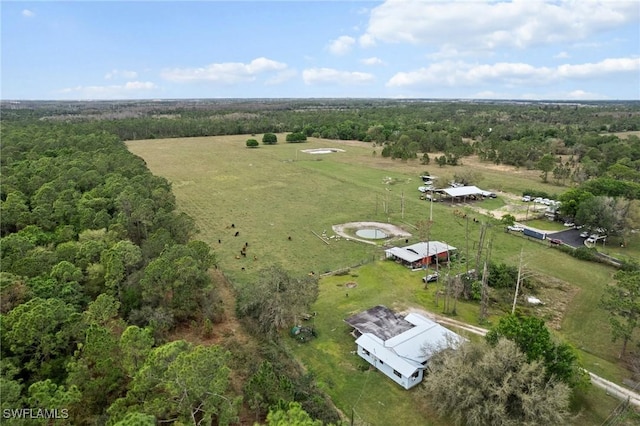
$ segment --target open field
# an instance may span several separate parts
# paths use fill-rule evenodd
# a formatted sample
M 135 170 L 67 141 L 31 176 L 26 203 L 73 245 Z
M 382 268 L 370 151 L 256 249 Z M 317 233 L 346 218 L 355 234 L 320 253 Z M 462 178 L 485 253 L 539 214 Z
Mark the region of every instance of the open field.
M 332 234 L 332 225 L 358 221 L 390 222 L 412 233 L 410 244 L 421 239 L 415 224 L 428 219 L 430 204 L 418 198 L 419 175 L 426 171 L 441 177 L 443 183 L 465 168 L 471 168 L 482 175 L 476 186 L 493 191 L 506 191 L 518 196 L 526 189 L 540 189 L 552 194 L 562 193 L 562 188 L 540 182 L 538 172 L 483 164 L 474 159 L 464 159 L 461 167 L 422 166 L 418 161 L 403 162 L 380 158 L 379 149 L 363 143 L 311 139 L 306 144 L 284 144 L 247 149 L 244 142 L 249 136 L 239 136 L 138 141 L 128 142 L 129 149 L 144 159 L 152 172 L 171 181 L 178 207 L 193 217 L 200 230 L 198 238 L 210 244 L 215 251 L 220 267 L 236 286 L 249 286 L 262 267 L 277 263 L 297 274 L 321 273 L 364 263 L 368 265 L 350 272 L 358 276 L 327 277 L 322 279 L 320 297 L 313 309 L 319 312 L 314 324 L 320 332 L 320 339 L 294 350 L 346 415 L 353 408 L 363 421 L 373 424 L 395 424 L 415 422 L 415 405 L 429 409 L 416 391 L 404 392 L 376 372 L 363 373 L 358 370 L 359 359 L 350 353 L 355 347 L 341 320 L 349 314 L 381 303 L 395 309 L 415 307 L 436 312 L 433 287 L 423 291 L 419 276 L 391 262 L 371 262 L 382 257 L 382 247 L 343 239 L 323 241 L 314 234 Z M 559 283 L 555 292 L 541 293 L 540 297 L 557 316 L 557 333 L 581 350 L 586 367 L 595 373 L 619 383 L 630 374 L 618 364 L 619 343 L 611 344 L 607 315 L 597 308 L 604 286 L 611 282 L 614 269 L 601 265 L 579 261 L 540 242 L 504 232 L 502 226 L 468 206 L 433 203 L 433 221 L 430 237 L 455 246 L 474 268 L 480 225 L 471 219 L 491 223 L 492 261 L 516 265 L 522 248 L 525 269 L 543 281 Z M 581 423 L 598 425 L 617 401 L 594 397 L 590 390 L 586 399 L 600 402 Z M 459 302 L 457 319 L 477 324 L 477 305 Z M 472 207 L 492 210 L 502 207 L 507 196 L 500 193 L 500 199 L 476 202 Z M 302 153 L 302 149 L 339 147 L 346 152 L 313 155 Z M 358 287 L 345 296 L 344 279 L 358 282 Z M 246 258 L 239 253 L 246 241 L 250 244 Z M 490 311 L 493 320 L 503 313 L 494 306 Z M 378 422 L 387 416 L 395 422 Z M 541 310 L 540 314 L 550 320 L 549 313 Z M 400 408 L 391 410 L 389 404 Z
M 384 425 L 431 425 L 450 424 L 444 419 L 437 418 L 418 387 L 408 391 L 403 390 L 382 374 L 372 369 L 364 371 L 358 368 L 367 364 L 355 354 L 354 337 L 350 335 L 350 328 L 342 319 L 362 310 L 363 306 L 384 305 L 401 312 L 410 307 L 418 306 L 436 313 L 441 312 L 443 305 L 442 297 L 436 307 L 434 295 L 439 286 L 432 283 L 426 291 L 420 283 L 421 272 L 412 272 L 392 262 L 383 261 L 376 264 L 370 264 L 356 270 L 350 275 L 329 277 L 322 280 L 319 299 L 313 308 L 317 313 L 312 323 L 318 333 L 318 338 L 308 343 L 300 344 L 288 339 L 293 351 L 315 375 L 320 384 L 344 413 L 349 415 L 353 409 L 357 424 Z M 582 411 L 576 414 L 571 424 L 601 424 L 611 410 L 620 402 L 593 386 L 582 398 L 581 407 Z M 455 319 L 471 322 L 477 318 L 477 309 L 475 305 L 459 301 L 457 306 L 458 314 Z M 474 340 L 477 336 L 455 330 L 466 337 Z M 356 288 L 347 288 L 346 283 L 357 283 Z M 422 412 L 428 419 L 416 416 L 416 411 Z

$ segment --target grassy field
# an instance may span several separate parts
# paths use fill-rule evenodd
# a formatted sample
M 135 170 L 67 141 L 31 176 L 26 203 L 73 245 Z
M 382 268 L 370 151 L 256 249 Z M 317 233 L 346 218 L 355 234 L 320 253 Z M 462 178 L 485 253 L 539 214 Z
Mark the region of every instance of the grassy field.
M 566 230 L 566 229 L 562 223 L 546 220 L 548 219 L 535 219 L 533 220 L 523 221 L 524 224 L 531 227 L 550 232 L 554 232 Z
M 328 277 L 322 280 L 320 297 L 313 309 L 318 313 L 312 323 L 318 334 L 318 338 L 310 343 L 300 344 L 288 339 L 293 351 L 316 376 L 322 388 L 328 393 L 343 412 L 349 414 L 353 408 L 358 424 L 385 425 L 399 425 L 450 424 L 444 419 L 437 419 L 419 387 L 408 391 L 403 390 L 379 372 L 358 368 L 367 364 L 354 353 L 354 340 L 344 318 L 361 311 L 363 306 L 385 305 L 400 312 L 410 308 L 441 312 L 443 305 L 442 298 L 436 306 L 435 299 L 436 285 L 430 285 L 426 291 L 420 281 L 421 273 L 410 271 L 392 262 L 382 261 L 363 266 L 349 275 Z M 593 387 L 581 397 L 571 424 L 601 424 L 605 417 L 620 402 L 597 389 Z M 477 305 L 458 301 L 456 319 L 471 322 L 477 320 Z M 427 419 L 414 415 L 418 406 Z M 347 288 L 346 283 L 357 283 L 356 288 Z M 467 338 L 475 337 L 456 330 Z
M 477 186 L 487 190 L 510 192 L 519 196 L 525 189 L 539 189 L 555 195 L 563 188 L 541 183 L 538 172 L 483 164 L 468 158 L 461 167 L 423 166 L 417 161 L 404 162 L 381 158 L 369 144 L 311 139 L 305 144 L 280 144 L 252 149 L 245 148 L 246 135 L 222 137 L 154 140 L 128 142 L 129 149 L 144 159 L 152 172 L 168 179 L 172 184 L 179 208 L 193 217 L 200 230 L 198 238 L 210 244 L 216 254 L 220 267 L 236 286 L 249 285 L 263 267 L 276 263 L 297 274 L 321 273 L 361 264 L 367 265 L 350 271 L 355 276 L 329 277 L 321 279 L 321 295 L 314 309 L 320 315 L 314 320 L 321 338 L 294 350 L 303 363 L 314 372 L 336 404 L 347 414 L 353 409 L 362 421 L 372 424 L 415 424 L 416 405 L 423 408 L 418 411 L 431 412 L 417 391 L 404 392 L 376 372 L 363 373 L 359 370 L 360 360 L 351 353 L 355 348 L 342 320 L 349 314 L 381 303 L 395 309 L 414 307 L 437 312 L 443 308 L 435 305 L 433 287 L 425 292 L 417 275 L 391 262 L 371 262 L 383 258 L 383 247 L 343 239 L 323 241 L 315 235 L 326 231 L 330 236 L 332 225 L 355 221 L 376 221 L 393 223 L 412 233 L 411 242 L 422 240 L 414 225 L 429 218 L 429 203 L 419 199 L 420 175 L 428 171 L 445 182 L 465 170 L 472 170 L 480 176 Z M 618 382 L 630 375 L 617 361 L 619 344 L 612 344 L 606 313 L 596 308 L 604 287 L 610 283 L 614 270 L 606 266 L 579 261 L 540 242 L 505 232 L 503 227 L 472 210 L 469 206 L 433 203 L 433 222 L 430 232 L 431 239 L 443 241 L 458 248 L 458 252 L 474 266 L 481 222 L 489 223 L 493 261 L 516 265 L 523 250 L 525 271 L 550 284 L 537 295 L 548 304 L 539 310 L 542 317 L 557 317 L 556 333 L 580 349 L 586 368 Z M 584 400 L 595 401 L 582 423 L 593 424 L 617 402 L 594 396 L 591 390 Z M 459 302 L 457 319 L 478 324 L 478 305 Z M 301 149 L 339 147 L 346 152 L 321 155 L 304 154 Z M 495 200 L 480 201 L 477 205 L 489 211 L 501 207 L 505 201 L 500 197 Z M 344 279 L 356 281 L 359 285 L 346 297 Z M 504 312 L 495 304 L 491 309 L 492 321 Z M 244 243 L 249 243 L 247 257 L 239 256 Z

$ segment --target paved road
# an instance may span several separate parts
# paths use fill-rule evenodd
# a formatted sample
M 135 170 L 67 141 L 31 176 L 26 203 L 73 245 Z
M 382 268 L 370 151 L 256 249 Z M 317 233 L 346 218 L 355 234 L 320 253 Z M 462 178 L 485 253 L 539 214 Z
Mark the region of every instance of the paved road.
M 592 384 L 603 389 L 609 394 L 624 400 L 629 399 L 629 403 L 638 408 L 640 408 L 640 394 L 634 391 L 607 380 L 586 370 L 589 375 Z M 462 329 L 478 335 L 484 336 L 489 331 L 486 329 L 468 324 L 446 317 L 426 311 L 413 309 L 413 311 L 418 312 L 427 317 L 441 324 Z
M 569 228 L 565 230 L 546 234 L 551 238 L 556 238 L 562 240 L 564 243 L 577 248 L 580 247 L 584 247 L 585 238 L 580 237 L 579 235 L 583 230 L 572 229 L 574 228 Z
M 542 230 L 529 226 L 523 223 L 517 223 L 526 228 L 528 228 L 546 234 L 548 238 L 554 238 L 562 240 L 566 244 L 576 248 L 580 247 L 584 247 L 585 238 L 581 238 L 579 234 L 583 231 L 573 228 L 568 228 L 564 230 L 554 232 L 550 231 Z

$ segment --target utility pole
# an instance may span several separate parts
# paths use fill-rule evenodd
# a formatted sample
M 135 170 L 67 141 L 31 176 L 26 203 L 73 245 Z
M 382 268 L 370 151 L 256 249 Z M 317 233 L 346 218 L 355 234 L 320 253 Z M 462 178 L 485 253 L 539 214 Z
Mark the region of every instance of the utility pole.
M 466 251 L 465 255 L 466 265 L 466 270 L 468 274 L 469 272 L 469 224 L 468 217 L 466 218 L 465 235 L 465 240 L 466 246 L 465 251 Z
M 515 311 L 520 284 L 522 277 L 522 266 L 523 252 L 523 248 L 521 248 L 519 266 L 515 292 L 514 297 L 511 314 L 514 314 Z
M 493 237 L 490 237 L 488 244 L 487 255 L 486 253 L 483 269 L 481 287 L 481 296 L 480 321 L 482 322 L 486 320 L 488 316 L 488 264 L 490 261 L 492 246 Z
M 479 319 L 482 324 L 487 318 L 488 314 L 487 310 L 488 300 L 488 280 L 487 261 L 485 260 L 483 268 L 481 286 L 481 294 L 480 317 Z
M 484 241 L 486 234 L 487 228 L 487 224 L 488 223 L 484 222 L 481 225 L 480 234 L 478 244 L 478 248 L 476 256 L 475 268 L 476 272 L 480 269 L 480 264 L 483 248 L 484 250 Z M 467 216 L 467 220 L 468 222 L 468 218 Z
M 430 213 L 429 220 L 432 221 L 433 221 L 433 190 L 431 190 L 430 199 Z

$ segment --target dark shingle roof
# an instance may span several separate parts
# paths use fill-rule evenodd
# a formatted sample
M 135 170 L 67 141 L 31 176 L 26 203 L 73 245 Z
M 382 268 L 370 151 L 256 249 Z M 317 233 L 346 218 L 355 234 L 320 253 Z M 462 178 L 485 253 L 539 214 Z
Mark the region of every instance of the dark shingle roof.
M 397 315 L 385 306 L 379 305 L 345 319 L 346 322 L 362 334 L 367 333 L 371 333 L 384 341 L 400 334 L 407 330 L 411 329 L 414 325 Z

